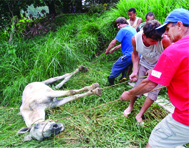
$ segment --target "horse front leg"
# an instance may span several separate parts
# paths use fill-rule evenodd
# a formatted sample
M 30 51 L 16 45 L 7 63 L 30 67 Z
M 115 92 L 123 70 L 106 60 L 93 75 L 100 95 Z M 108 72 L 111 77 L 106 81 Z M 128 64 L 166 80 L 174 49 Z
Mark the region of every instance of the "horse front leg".
M 66 83 L 72 76 L 80 71 L 88 71 L 88 69 L 82 65 L 80 65 L 80 67 L 76 69 L 76 70 L 65 77 L 64 80 L 54 87 L 57 89 L 61 88 L 65 82 Z
M 64 75 L 51 78 L 48 79 L 44 81 L 41 82 L 47 85 L 50 84 L 51 84 L 57 81 L 67 77 L 71 74 L 69 73 L 65 74 Z

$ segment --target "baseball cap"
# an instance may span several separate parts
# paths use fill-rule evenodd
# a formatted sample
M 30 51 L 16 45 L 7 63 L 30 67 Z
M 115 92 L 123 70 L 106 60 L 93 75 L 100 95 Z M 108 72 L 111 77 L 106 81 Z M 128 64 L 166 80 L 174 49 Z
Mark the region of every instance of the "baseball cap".
M 166 28 L 166 25 L 169 23 L 178 23 L 176 22 L 181 21 L 183 24 L 188 25 L 189 25 L 189 11 L 185 9 L 181 8 L 180 9 L 176 9 L 174 10 L 170 13 L 169 14 L 166 18 L 164 24 L 156 28 L 156 30 L 157 30 L 162 33 L 164 33 Z

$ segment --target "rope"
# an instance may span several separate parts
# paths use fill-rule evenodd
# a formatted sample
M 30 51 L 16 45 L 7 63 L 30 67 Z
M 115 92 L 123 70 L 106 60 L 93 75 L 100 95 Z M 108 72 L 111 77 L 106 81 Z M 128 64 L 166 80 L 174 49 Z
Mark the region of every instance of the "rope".
M 112 101 L 98 106 L 84 111 L 78 113 L 65 117 L 61 118 L 57 120 L 54 121 L 58 122 L 57 121 L 72 117 L 73 116 L 84 113 L 85 112 L 98 108 L 106 105 L 109 104 L 119 101 L 121 99 L 117 99 L 117 100 Z M 120 84 L 128 82 L 129 81 L 127 81 L 117 84 L 107 87 L 101 88 L 101 90 L 108 88 L 113 87 L 117 85 L 121 85 Z M 152 92 L 166 87 L 164 86 L 162 87 L 160 87 L 152 90 L 147 93 Z M 148 77 L 146 76 L 140 76 L 142 77 L 138 77 L 141 78 Z
M 42 132 L 42 137 L 45 138 L 43 134 L 43 131 L 45 127 L 48 123 L 54 121 L 52 120 L 48 120 L 47 122 L 46 120 L 45 126 L 44 124 L 43 128 L 41 132 Z
M 119 100 L 120 99 L 116 100 L 103 104 L 93 108 L 80 112 L 66 117 L 61 118 L 57 120 L 55 120 L 56 122 L 63 119 L 72 117 L 73 116 L 86 112 L 100 107 L 104 106 L 108 104 L 110 104 Z
M 103 56 L 103 52 L 101 55 L 96 58 L 96 60 L 85 66 L 90 66 L 95 63 L 97 63 L 95 62 L 103 58 L 104 57 L 106 56 L 104 56 L 105 54 Z
M 101 88 L 100 87 L 101 90 L 105 89 L 119 85 L 130 81 L 128 80 L 129 81 L 124 81 L 124 82 L 112 85 L 107 87 Z M 141 76 L 137 79 L 145 78 L 148 76 Z

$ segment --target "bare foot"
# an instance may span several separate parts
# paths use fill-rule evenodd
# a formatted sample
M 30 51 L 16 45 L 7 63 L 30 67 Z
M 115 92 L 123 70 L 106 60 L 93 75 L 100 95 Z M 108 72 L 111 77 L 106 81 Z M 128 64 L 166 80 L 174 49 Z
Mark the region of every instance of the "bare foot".
M 128 107 L 123 113 L 124 116 L 127 117 L 129 117 L 127 116 L 131 113 L 132 109 L 131 107 Z
M 141 116 L 137 115 L 135 118 L 140 126 L 144 127 L 144 123 Z

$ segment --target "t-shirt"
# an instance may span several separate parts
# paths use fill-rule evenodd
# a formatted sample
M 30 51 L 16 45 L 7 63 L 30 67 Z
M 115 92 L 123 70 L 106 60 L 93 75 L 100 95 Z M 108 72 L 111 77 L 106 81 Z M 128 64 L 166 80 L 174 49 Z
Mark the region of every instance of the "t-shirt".
M 132 37 L 136 34 L 136 30 L 132 27 L 128 25 L 125 27 L 120 29 L 115 38 L 117 41 L 121 42 L 121 48 L 123 55 L 131 55 L 133 50 L 131 41 Z
M 160 57 L 156 65 L 149 76 L 149 79 L 154 82 L 162 85 L 167 86 L 169 98 L 172 103 L 175 107 L 174 113 L 172 115 L 175 120 L 185 125 L 189 126 L 189 36 L 186 36 L 181 39 L 168 47 L 164 51 Z
M 162 43 L 162 41 L 158 41 L 157 44 L 148 46 L 148 47 L 144 45 L 142 38 L 143 31 L 141 31 L 136 34 L 135 35 L 136 47 L 136 51 L 141 54 L 140 62 L 140 66 L 141 65 L 148 69 L 153 69 L 157 62 L 160 56 L 164 50 Z

